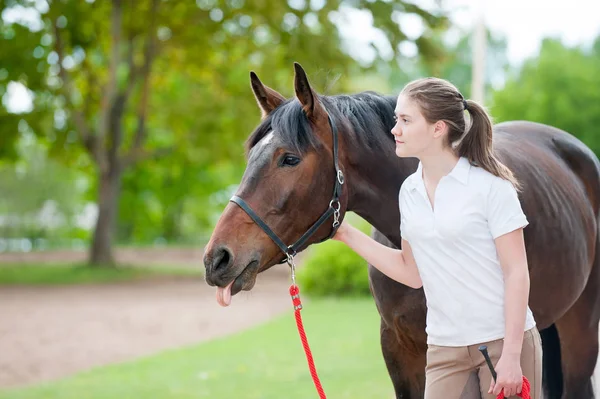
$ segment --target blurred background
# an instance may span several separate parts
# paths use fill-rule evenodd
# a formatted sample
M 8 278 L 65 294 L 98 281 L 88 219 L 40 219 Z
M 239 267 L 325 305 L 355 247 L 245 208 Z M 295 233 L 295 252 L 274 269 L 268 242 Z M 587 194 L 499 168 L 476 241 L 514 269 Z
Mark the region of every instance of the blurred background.
M 302 64 L 316 92 L 329 95 L 371 90 L 394 95 L 411 79 L 433 75 L 451 80 L 466 96 L 486 104 L 496 122 L 519 119 L 543 122 L 569 131 L 600 155 L 600 3 L 594 0 L 508 0 L 501 2 L 486 0 L 60 0 L 0 0 L 0 398 L 227 397 L 272 398 L 315 395 L 290 312 L 287 271 L 283 265 L 260 275 L 255 290 L 235 296 L 231 309 L 216 308 L 214 294 L 202 280 L 202 251 L 219 216 L 239 182 L 245 168 L 244 141 L 260 121 L 260 113 L 250 88 L 249 71 L 254 70 L 265 84 L 289 97 L 293 95 L 293 61 Z M 392 397 L 392 389 L 379 351 L 379 320 L 370 296 L 365 264 L 347 248 L 328 241 L 303 253 L 300 274 L 301 286 L 311 304 L 304 313 L 324 386 L 333 398 Z M 353 222 L 369 232 L 370 226 L 352 214 Z

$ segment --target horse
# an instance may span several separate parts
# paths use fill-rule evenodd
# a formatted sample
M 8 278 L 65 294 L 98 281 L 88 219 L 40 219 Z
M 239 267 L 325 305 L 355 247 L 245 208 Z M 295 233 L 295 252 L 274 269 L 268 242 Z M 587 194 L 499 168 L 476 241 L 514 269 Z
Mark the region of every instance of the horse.
M 396 98 L 368 91 L 352 94 L 320 95 L 312 89 L 305 70 L 294 62 L 294 96 L 287 98 L 261 82 L 254 72 L 250 73 L 250 84 L 261 114 L 260 122 L 246 141 L 247 165 L 234 197 L 225 207 L 205 248 L 204 262 L 206 283 L 217 288 L 217 297 L 224 306 L 241 290 L 251 290 L 259 274 L 312 245 L 329 239 L 348 210 L 354 212 L 373 226 L 372 238 L 395 249 L 401 247 L 398 195 L 402 182 L 419 166 L 416 158 L 397 158 L 391 133 Z M 542 337 L 544 396 L 549 399 L 562 398 L 585 399 L 594 397 L 592 378 L 598 355 L 598 327 L 600 319 L 600 263 L 598 225 L 600 201 L 600 163 L 592 151 L 571 134 L 554 127 L 527 121 L 511 121 L 494 125 L 493 146 L 498 158 L 511 169 L 523 187 L 518 197 L 529 222 L 524 232 L 530 278 L 529 304 Z M 423 398 L 427 347 L 425 330 L 426 304 L 423 290 L 410 288 L 385 276 L 368 264 L 370 291 L 380 316 L 380 346 L 396 398 Z

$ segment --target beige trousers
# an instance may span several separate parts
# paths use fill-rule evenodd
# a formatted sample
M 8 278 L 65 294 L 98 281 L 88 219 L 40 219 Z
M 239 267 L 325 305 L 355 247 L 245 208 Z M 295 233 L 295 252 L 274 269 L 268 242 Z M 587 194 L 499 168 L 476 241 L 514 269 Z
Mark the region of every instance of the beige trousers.
M 429 345 L 427 355 L 425 399 L 439 399 L 443 398 L 454 399 L 495 399 L 494 395 L 487 393 L 491 382 L 492 376 L 483 356 L 479 350 L 479 345 L 486 345 L 492 364 L 496 365 L 502 352 L 503 339 L 462 347 L 452 347 Z M 542 355 L 541 338 L 538 331 L 535 327 L 524 333 L 523 345 L 521 355 L 521 365 L 522 371 L 531 384 L 531 399 L 541 399 L 542 365 Z

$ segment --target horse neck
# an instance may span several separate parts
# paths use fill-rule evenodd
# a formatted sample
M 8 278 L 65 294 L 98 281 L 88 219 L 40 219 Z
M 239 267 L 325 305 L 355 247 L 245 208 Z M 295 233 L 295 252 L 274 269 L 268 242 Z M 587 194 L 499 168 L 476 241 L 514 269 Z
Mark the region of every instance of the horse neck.
M 346 149 L 345 156 L 347 165 L 348 197 L 347 210 L 355 212 L 383 234 L 395 245 L 400 246 L 401 239 L 400 232 L 400 217 L 398 201 L 398 196 L 401 185 L 408 175 L 415 172 L 418 160 L 412 158 L 404 159 L 397 157 L 394 150 L 394 143 L 390 141 L 389 146 L 384 151 L 349 145 Z

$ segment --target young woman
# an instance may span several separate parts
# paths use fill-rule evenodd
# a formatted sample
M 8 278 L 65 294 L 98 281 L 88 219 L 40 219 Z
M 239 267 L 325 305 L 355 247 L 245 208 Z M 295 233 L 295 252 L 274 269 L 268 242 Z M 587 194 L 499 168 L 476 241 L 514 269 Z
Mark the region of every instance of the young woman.
M 541 340 L 528 304 L 529 292 L 529 275 L 522 229 L 529 224 L 518 199 L 519 184 L 509 169 L 495 157 L 492 146 L 492 122 L 483 107 L 473 101 L 465 100 L 456 87 L 443 79 L 427 78 L 411 82 L 400 93 L 395 111 L 397 121 L 391 132 L 395 138 L 396 154 L 400 157 L 416 157 L 420 161 L 417 171 L 404 181 L 399 192 L 402 244 L 401 250 L 386 247 L 344 222 L 333 238 L 345 243 L 371 264 L 392 279 L 416 289 L 423 287 L 427 302 L 427 331 L 428 341 L 425 398 L 495 398 L 502 390 L 506 398 L 521 392 L 524 374 L 531 384 L 531 398 L 540 398 L 542 357 Z M 486 345 L 498 376 L 496 384 L 478 348 L 482 344 Z M 470 128 L 466 125 L 465 110 L 470 116 Z

